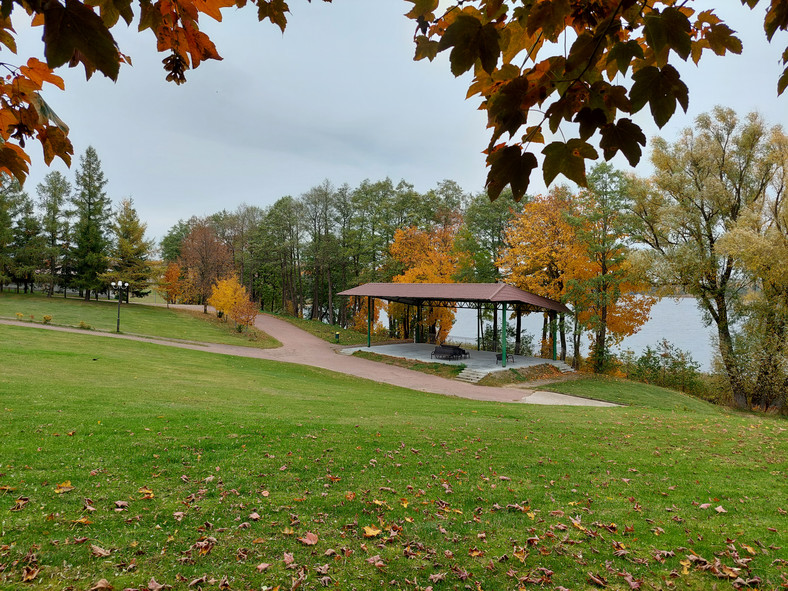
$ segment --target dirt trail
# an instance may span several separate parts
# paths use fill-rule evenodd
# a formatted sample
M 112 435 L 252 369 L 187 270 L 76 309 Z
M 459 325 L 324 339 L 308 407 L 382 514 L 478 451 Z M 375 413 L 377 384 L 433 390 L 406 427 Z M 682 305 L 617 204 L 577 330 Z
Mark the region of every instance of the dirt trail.
M 110 333 L 97 333 L 101 336 L 139 341 L 208 352 L 298 364 L 326 369 L 374 381 L 421 391 L 485 401 L 582 406 L 616 406 L 608 403 L 549 392 L 521 389 L 478 386 L 355 357 L 338 354 L 339 346 L 331 344 L 304 331 L 287 322 L 266 314 L 257 316 L 255 326 L 280 341 L 283 347 L 272 349 L 259 349 L 248 347 L 209 343 L 202 343 Z M 76 329 L 52 326 L 32 325 L 37 328 L 84 334 L 98 334 Z M 7 320 L 0 320 L 4 324 L 32 327 L 30 323 Z M 177 306 L 185 308 L 201 310 L 201 306 Z

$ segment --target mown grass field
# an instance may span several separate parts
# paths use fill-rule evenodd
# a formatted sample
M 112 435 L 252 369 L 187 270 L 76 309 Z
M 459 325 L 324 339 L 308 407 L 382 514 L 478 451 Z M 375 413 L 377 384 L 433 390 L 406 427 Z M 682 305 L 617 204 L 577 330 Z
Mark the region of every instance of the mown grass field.
M 228 324 L 211 315 L 206 316 L 200 312 L 171 308 L 133 304 L 121 304 L 121 333 L 176 339 L 267 348 L 281 346 L 275 339 L 254 329 L 239 334 Z M 95 331 L 115 332 L 117 327 L 118 301 L 99 300 L 86 302 L 82 299 L 57 297 L 49 298 L 36 294 L 18 294 L 5 292 L 0 294 L 0 318 L 17 320 L 17 313 L 22 314 L 22 320 L 41 324 L 45 315 L 53 316 L 50 324 L 59 326 L 80 327 L 80 323 L 85 323 Z
M 779 589 L 788 576 L 787 421 L 774 417 L 736 414 L 665 390 L 626 382 L 580 380 L 560 386 L 597 398 L 610 398 L 632 406 L 608 409 L 483 403 L 404 390 L 311 368 L 26 327 L 0 326 L 0 588 L 89 589 L 105 580 L 116 589 L 200 588 L 261 589 L 506 589 L 557 588 L 728 589 L 747 583 L 761 589 Z
M 328 342 L 335 343 L 346 346 L 363 345 L 367 344 L 367 334 L 353 330 L 327 324 L 319 321 L 284 315 L 275 315 L 276 318 L 288 322 L 309 333 Z M 390 340 L 388 336 L 381 336 L 372 334 L 371 339 L 373 343 L 380 343 Z M 339 336 L 338 342 L 336 336 L 337 332 Z

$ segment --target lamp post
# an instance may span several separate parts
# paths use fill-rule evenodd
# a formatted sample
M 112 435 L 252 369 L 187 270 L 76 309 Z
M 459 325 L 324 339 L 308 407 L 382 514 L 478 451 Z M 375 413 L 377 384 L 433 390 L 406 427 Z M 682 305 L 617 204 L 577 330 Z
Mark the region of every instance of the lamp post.
M 115 281 L 111 282 L 111 286 L 117 291 L 118 299 L 118 306 L 117 321 L 116 332 L 119 333 L 120 331 L 120 309 L 122 297 L 122 290 L 124 289 L 128 290 L 129 284 L 128 282 L 124 282 L 120 280 L 116 282 Z

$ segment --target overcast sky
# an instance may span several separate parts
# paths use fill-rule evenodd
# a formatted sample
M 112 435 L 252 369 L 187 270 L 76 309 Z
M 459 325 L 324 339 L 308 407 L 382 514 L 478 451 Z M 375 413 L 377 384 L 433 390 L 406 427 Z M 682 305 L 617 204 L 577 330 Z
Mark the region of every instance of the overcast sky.
M 107 192 L 116 203 L 131 196 L 151 238 L 159 240 L 178 219 L 206 215 L 244 203 L 266 207 L 284 195 L 300 195 L 323 180 L 355 186 L 365 179 L 404 179 L 423 192 L 450 178 L 469 192 L 482 191 L 486 175 L 483 153 L 488 141 L 485 113 L 478 111 L 478 98 L 465 99 L 469 78 L 454 79 L 445 60 L 413 62 L 413 22 L 402 16 L 412 5 L 402 0 L 335 0 L 330 4 L 319 1 L 292 0 L 288 28 L 283 36 L 271 23 L 257 23 L 254 7 L 223 11 L 225 21 L 218 23 L 203 15 L 202 25 L 225 60 L 204 62 L 197 70 L 188 72 L 186 85 L 167 84 L 153 34 L 120 25 L 113 31 L 122 51 L 133 58 L 133 67 L 123 67 L 117 84 L 97 74 L 87 83 L 81 68 L 59 70 L 66 82 L 66 93 L 53 88 L 44 95 L 51 107 L 69 124 L 75 153 L 71 171 L 57 160 L 53 166 L 73 181 L 75 169 L 88 144 L 97 150 L 108 181 Z M 721 103 L 742 114 L 758 109 L 769 123 L 788 126 L 788 93 L 778 99 L 775 85 L 781 69 L 777 60 L 786 44 L 786 35 L 777 35 L 770 46 L 764 39 L 761 12 L 751 12 L 734 1 L 719 9 L 716 2 L 690 2 L 697 10 L 713 7 L 740 36 L 745 46 L 743 56 L 706 56 L 698 69 L 692 63 L 678 67 L 690 90 L 690 109 L 686 115 L 679 109 L 669 124 L 659 131 L 650 119 L 647 107 L 636 119 L 649 138 L 658 133 L 670 141 L 699 114 Z M 35 188 L 49 170 L 41 159 L 40 144 L 31 141 L 32 171 L 24 188 L 35 197 Z M 41 55 L 40 29 L 20 31 L 20 56 Z M 529 194 L 545 190 L 539 174 L 534 174 Z M 637 172 L 649 174 L 646 155 Z M 624 169 L 627 161 L 614 161 Z

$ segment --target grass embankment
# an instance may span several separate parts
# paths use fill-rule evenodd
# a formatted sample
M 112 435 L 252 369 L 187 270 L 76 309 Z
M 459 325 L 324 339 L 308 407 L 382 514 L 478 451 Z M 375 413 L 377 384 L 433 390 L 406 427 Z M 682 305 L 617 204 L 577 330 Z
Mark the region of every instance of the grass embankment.
M 744 416 L 703 404 L 676 408 L 683 396 L 640 384 L 620 384 L 611 396 L 643 406 L 607 409 L 483 403 L 410 391 L 310 368 L 83 335 L 0 325 L 0 475 L 2 527 L 0 541 L 0 588 L 21 588 L 23 576 L 34 577 L 24 588 L 87 590 L 103 577 L 116 588 L 146 588 L 151 580 L 185 590 L 193 580 L 227 581 L 231 589 L 300 588 L 370 589 L 383 587 L 486 590 L 549 587 L 590 588 L 592 577 L 620 590 L 643 580 L 642 588 L 725 589 L 738 575 L 764 590 L 779 587 L 788 571 L 786 421 L 768 416 Z M 583 380 L 564 385 L 605 398 L 611 384 Z
M 346 329 L 335 325 L 331 325 L 315 320 L 305 319 L 284 315 L 274 315 L 275 318 L 288 322 L 301 329 L 325 341 L 347 346 L 362 345 L 366 345 L 367 341 L 367 336 L 366 332 L 362 333 L 350 329 Z M 380 343 L 391 341 L 390 337 L 386 336 L 373 335 L 371 337 L 372 343 Z M 339 333 L 339 341 L 336 340 L 336 333 Z
M 262 348 L 270 348 L 282 346 L 275 338 L 253 328 L 239 334 L 228 324 L 210 314 L 206 315 L 194 311 L 136 304 L 121 304 L 121 332 L 125 334 L 140 335 L 162 338 L 248 346 Z M 118 301 L 94 300 L 87 302 L 82 299 L 55 297 L 51 298 L 30 294 L 16 294 L 0 292 L 0 318 L 17 319 L 17 313 L 22 314 L 22 320 L 41 324 L 45 315 L 52 316 L 51 325 L 79 328 L 81 323 L 96 331 L 115 332 L 117 325 Z
M 454 378 L 462 372 L 466 367 L 464 364 L 452 365 L 443 363 L 431 362 L 422 362 L 410 359 L 386 356 L 366 351 L 355 351 L 352 355 L 373 361 L 384 363 L 417 371 L 450 379 Z

